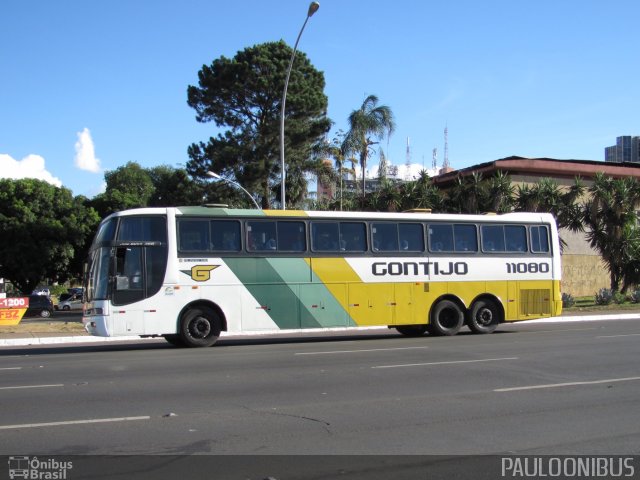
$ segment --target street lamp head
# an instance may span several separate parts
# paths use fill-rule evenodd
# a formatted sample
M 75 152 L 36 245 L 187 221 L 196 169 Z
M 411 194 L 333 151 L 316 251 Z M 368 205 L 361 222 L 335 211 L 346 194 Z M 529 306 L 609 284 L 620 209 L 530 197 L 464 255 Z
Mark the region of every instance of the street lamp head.
M 317 12 L 320 6 L 319 2 L 314 1 L 312 1 L 309 7 L 307 16 L 310 17 Z
M 220 175 L 219 175 L 216 173 L 211 171 L 207 171 L 206 175 L 213 178 L 220 179 L 221 179 Z

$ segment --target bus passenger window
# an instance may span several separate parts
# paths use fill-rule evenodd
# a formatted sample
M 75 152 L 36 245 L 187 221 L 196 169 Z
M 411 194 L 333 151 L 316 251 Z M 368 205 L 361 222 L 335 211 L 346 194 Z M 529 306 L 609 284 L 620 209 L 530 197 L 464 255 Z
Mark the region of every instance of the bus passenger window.
M 534 226 L 530 227 L 531 249 L 535 253 L 544 253 L 549 252 L 549 245 L 548 230 L 546 226 Z
M 398 241 L 397 224 L 383 223 L 373 223 L 371 229 L 373 247 L 374 251 L 398 251 Z
M 422 252 L 424 248 L 423 230 L 421 224 L 408 224 L 402 223 L 398 225 L 399 230 L 400 246 L 400 251 Z
M 510 225 L 505 227 L 506 249 L 509 252 L 527 252 L 526 226 Z
M 339 251 L 339 224 L 336 222 L 313 222 L 311 225 L 312 247 L 313 251 L 326 252 L 334 252 Z
M 449 224 L 432 224 L 428 226 L 429 238 L 429 247 L 431 252 L 450 252 L 454 250 L 453 245 L 453 225 Z
M 364 252 L 366 249 L 366 227 L 364 223 L 358 222 L 340 222 L 340 247 L 341 251 L 352 252 Z
M 179 251 L 205 251 L 209 249 L 209 222 L 198 220 L 182 220 L 178 222 L 179 242 Z
M 210 250 L 217 251 L 238 252 L 240 249 L 240 222 L 233 220 L 211 220 L 210 222 L 211 242 L 209 248 Z
M 454 226 L 455 250 L 457 252 L 477 252 L 477 234 L 475 225 L 470 225 L 458 224 Z
M 279 251 L 301 252 L 305 250 L 305 226 L 304 222 L 279 221 L 277 225 L 278 233 L 278 247 Z
M 256 221 L 254 222 L 247 222 L 247 249 L 250 251 L 272 251 L 277 249 L 276 221 Z
M 482 249 L 486 252 L 505 252 L 504 229 L 503 225 L 484 225 L 482 228 Z

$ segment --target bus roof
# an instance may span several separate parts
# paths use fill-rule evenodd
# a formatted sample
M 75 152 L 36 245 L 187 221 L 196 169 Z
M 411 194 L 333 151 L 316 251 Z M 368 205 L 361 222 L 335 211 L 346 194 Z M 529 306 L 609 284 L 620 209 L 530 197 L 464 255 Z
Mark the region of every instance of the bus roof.
M 536 222 L 555 223 L 552 215 L 548 213 L 528 212 L 514 212 L 502 214 L 475 214 L 430 213 L 421 211 L 407 212 L 372 212 L 350 211 L 323 211 L 235 209 L 218 207 L 198 206 L 180 206 L 182 207 L 150 208 L 143 208 L 120 211 L 110 216 L 147 215 L 154 215 L 165 214 L 170 210 L 174 210 L 176 216 L 223 217 L 284 217 L 325 219 L 382 220 L 407 220 L 426 221 L 430 220 L 475 222 Z

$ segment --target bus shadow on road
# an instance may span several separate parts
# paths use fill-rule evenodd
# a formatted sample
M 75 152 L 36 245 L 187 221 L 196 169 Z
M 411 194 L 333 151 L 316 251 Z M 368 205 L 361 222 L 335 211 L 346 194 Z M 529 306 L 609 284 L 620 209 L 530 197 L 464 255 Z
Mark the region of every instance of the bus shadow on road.
M 157 350 L 169 350 L 189 352 L 200 351 L 207 351 L 231 347 L 317 343 L 346 342 L 354 342 L 363 343 L 394 339 L 405 341 L 424 341 L 428 343 L 436 341 L 448 341 L 456 338 L 479 337 L 469 331 L 460 331 L 457 335 L 449 337 L 432 336 L 427 334 L 421 337 L 406 337 L 392 330 L 373 333 L 360 331 L 344 333 L 316 333 L 312 334 L 296 333 L 289 335 L 278 334 L 277 336 L 268 335 L 235 337 L 221 337 L 212 348 L 193 349 L 171 345 L 161 338 L 105 342 L 105 343 L 33 345 L 25 346 L 8 346 L 0 349 L 0 357 L 90 353 Z M 510 334 L 517 332 L 497 329 L 492 335 Z

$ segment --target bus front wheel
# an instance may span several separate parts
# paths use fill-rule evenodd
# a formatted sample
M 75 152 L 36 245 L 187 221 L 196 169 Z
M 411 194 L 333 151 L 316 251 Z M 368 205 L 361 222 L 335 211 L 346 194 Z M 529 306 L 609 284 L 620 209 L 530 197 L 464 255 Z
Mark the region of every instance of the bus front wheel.
M 429 331 L 432 335 L 441 336 L 451 336 L 457 334 L 464 322 L 464 313 L 457 303 L 449 300 L 441 300 L 432 309 L 430 317 Z
M 205 347 L 212 346 L 217 340 L 220 334 L 220 321 L 218 316 L 215 311 L 207 307 L 198 307 L 189 309 L 183 313 L 180 324 L 180 337 L 184 344 L 189 347 Z
M 499 308 L 496 303 L 490 300 L 479 300 L 472 306 L 471 315 L 468 322 L 468 326 L 471 331 L 478 334 L 484 334 L 493 332 L 501 320 L 501 313 Z

